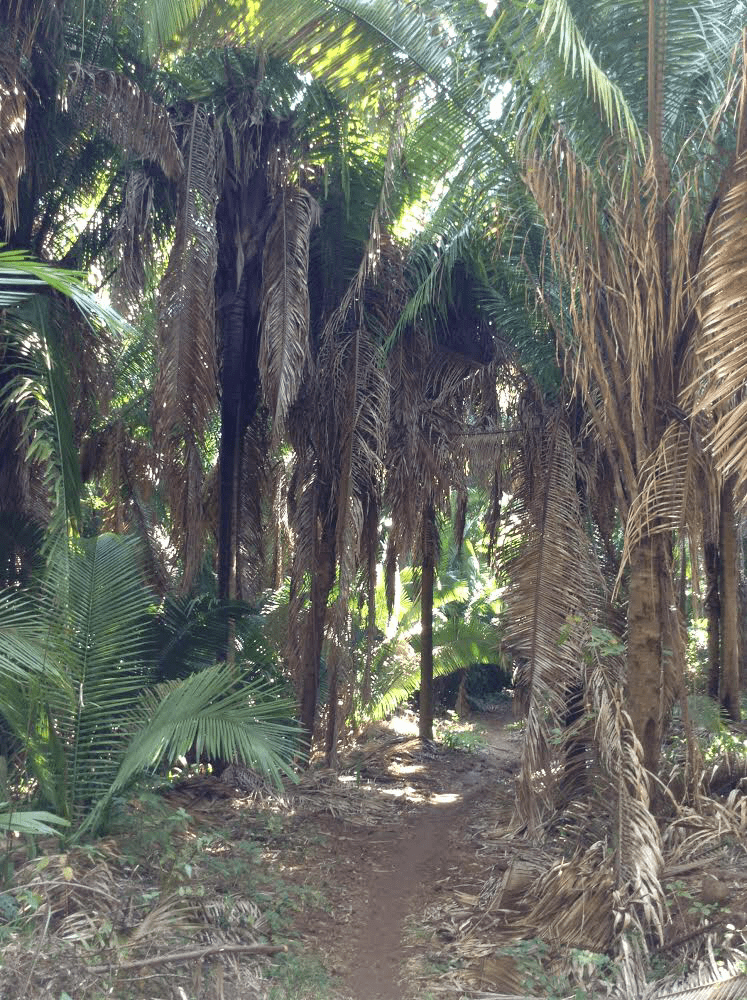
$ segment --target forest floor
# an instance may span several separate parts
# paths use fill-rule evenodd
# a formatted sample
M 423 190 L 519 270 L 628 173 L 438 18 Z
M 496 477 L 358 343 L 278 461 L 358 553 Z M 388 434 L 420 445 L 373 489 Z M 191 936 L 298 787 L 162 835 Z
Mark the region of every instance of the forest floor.
M 441 727 L 439 742 L 422 744 L 412 717 L 370 727 L 345 748 L 335 769 L 313 766 L 282 796 L 252 785 L 251 771 L 238 778 L 243 790 L 209 775 L 194 775 L 170 788 L 146 793 L 118 805 L 109 837 L 61 852 L 51 841 L 32 859 L 19 844 L 6 853 L 5 889 L 0 888 L 0 1000 L 463 1000 L 486 1000 L 499 994 L 590 997 L 610 971 L 604 951 L 612 929 L 588 915 L 582 881 L 605 871 L 604 855 L 589 870 L 563 832 L 542 849 L 509 830 L 522 738 L 506 702 L 495 711 L 474 714 L 466 725 Z M 680 834 L 666 853 L 666 941 L 653 953 L 652 973 L 666 975 L 699 967 L 704 955 L 716 969 L 729 949 L 747 943 L 747 809 L 715 805 L 712 819 L 682 809 L 675 820 Z M 545 897 L 534 897 L 529 887 L 563 857 L 570 875 L 550 911 Z M 549 950 L 542 928 L 549 912 L 571 925 L 573 949 Z
M 462 894 L 478 895 L 486 877 L 478 829 L 505 820 L 511 812 L 521 739 L 505 701 L 495 711 L 475 715 L 468 726 L 450 729 L 450 741 L 421 745 L 413 717 L 373 726 L 341 755 L 337 769 L 312 768 L 286 798 L 247 794 L 208 776 L 194 778 L 162 794 L 145 794 L 121 807 L 114 834 L 94 845 L 20 861 L 9 891 L 0 892 L 0 1000 L 300 1000 L 405 1000 L 457 995 L 442 950 L 450 935 L 442 928 L 444 912 Z M 269 957 L 216 948 L 254 942 L 278 951 Z

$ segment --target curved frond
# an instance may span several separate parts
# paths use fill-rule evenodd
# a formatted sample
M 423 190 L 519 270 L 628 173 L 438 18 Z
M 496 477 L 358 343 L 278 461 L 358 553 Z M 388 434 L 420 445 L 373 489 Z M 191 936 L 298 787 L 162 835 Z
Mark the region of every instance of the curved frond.
M 669 425 L 663 433 L 657 448 L 641 468 L 639 492 L 632 503 L 626 524 L 623 549 L 618 576 L 618 583 L 634 549 L 646 538 L 656 534 L 688 531 L 692 537 L 699 537 L 705 510 L 717 508 L 717 485 L 710 465 L 694 428 L 678 422 Z M 710 492 L 710 503 L 704 505 L 704 490 Z
M 291 721 L 295 706 L 291 701 L 277 697 L 271 684 L 248 680 L 241 669 L 234 665 L 221 663 L 198 672 L 181 681 L 159 685 L 153 693 L 145 694 L 130 718 L 130 727 L 137 727 L 111 787 L 110 795 L 125 787 L 138 773 L 166 762 L 171 763 L 195 745 L 198 757 L 205 751 L 210 757 L 245 763 L 268 777 L 281 789 L 283 776 L 295 780 L 292 761 L 297 749 L 298 727 Z
M 702 374 L 694 387 L 695 412 L 715 416 L 715 424 L 706 442 L 722 475 L 727 478 L 734 472 L 742 484 L 747 480 L 747 442 L 744 431 L 747 420 L 747 396 L 743 390 L 747 380 L 747 293 L 744 280 L 747 269 L 747 151 L 743 151 L 734 164 L 709 227 L 699 273 L 699 307 L 701 324 L 696 351 Z
M 68 100 L 81 100 L 86 113 L 97 128 L 110 138 L 115 145 L 127 155 L 152 161 L 158 164 L 169 179 L 176 180 L 184 170 L 184 163 L 168 111 L 140 89 L 138 85 L 128 78 L 109 70 L 74 64 L 70 74 Z
M 525 47 L 521 57 L 527 61 L 527 71 L 531 72 L 532 63 L 540 56 L 544 45 L 552 45 L 556 47 L 566 75 L 572 78 L 578 74 L 584 82 L 587 92 L 596 104 L 611 131 L 618 130 L 629 138 L 639 149 L 643 150 L 643 141 L 638 123 L 621 89 L 596 60 L 577 23 L 568 0 L 545 0 L 542 6 L 542 13 L 536 31 L 536 40 Z M 499 31 L 501 27 L 500 16 L 494 31 Z

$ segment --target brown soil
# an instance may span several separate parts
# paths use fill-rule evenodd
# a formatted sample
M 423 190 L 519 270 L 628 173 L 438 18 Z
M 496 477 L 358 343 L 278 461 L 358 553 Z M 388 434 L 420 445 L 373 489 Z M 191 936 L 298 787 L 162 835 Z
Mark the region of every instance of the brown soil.
M 472 868 L 484 871 L 484 863 L 462 854 L 470 826 L 499 805 L 509 807 L 520 748 L 518 734 L 505 728 L 511 716 L 509 707 L 501 712 L 476 715 L 469 720 L 483 730 L 484 745 L 471 753 L 436 746 L 423 748 L 416 739 L 395 747 L 384 769 L 382 760 L 368 770 L 372 793 L 390 799 L 390 822 L 370 828 L 329 817 L 317 819 L 318 828 L 327 834 L 325 843 L 306 871 L 307 883 L 317 883 L 331 905 L 330 912 L 307 913 L 305 925 L 298 928 L 305 940 L 304 950 L 316 949 L 339 982 L 339 996 L 345 1000 L 403 1000 L 423 996 L 423 980 L 438 969 L 438 942 L 431 941 L 421 922 L 428 910 L 442 901 L 444 887 L 468 878 Z
M 3 898 L 20 908 L 16 927 L 0 944 L 0 1000 L 57 1000 L 66 995 L 85 1000 L 111 995 L 126 1000 L 424 1000 L 445 972 L 444 949 L 455 936 L 442 937 L 441 911 L 463 890 L 478 894 L 490 865 L 480 854 L 480 829 L 491 829 L 510 812 L 520 747 L 520 734 L 506 728 L 511 709 L 472 718 L 484 732 L 482 746 L 470 752 L 420 742 L 415 724 L 372 728 L 342 754 L 338 770 L 310 769 L 286 799 L 248 795 L 204 775 L 167 792 L 158 806 L 134 798 L 119 832 L 94 846 L 63 852 L 51 841 L 46 858 L 17 863 L 17 887 Z M 287 946 L 287 956 L 256 957 L 239 951 L 255 941 L 273 953 Z M 294 969 L 302 970 L 298 982 L 288 980 Z M 320 962 L 329 978 L 315 977 Z M 235 952 L 218 955 L 221 944 Z

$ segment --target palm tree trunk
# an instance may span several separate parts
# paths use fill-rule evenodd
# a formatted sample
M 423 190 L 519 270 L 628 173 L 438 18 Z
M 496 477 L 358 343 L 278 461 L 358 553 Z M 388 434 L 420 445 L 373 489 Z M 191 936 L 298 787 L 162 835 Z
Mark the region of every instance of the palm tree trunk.
M 321 659 L 328 599 L 335 577 L 335 529 L 325 520 L 322 527 L 321 536 L 316 550 L 311 588 L 311 606 L 309 610 L 307 629 L 307 637 L 303 654 L 303 672 L 301 690 L 300 720 L 310 747 L 313 736 L 316 715 Z
M 719 552 L 718 545 L 712 540 L 707 540 L 704 545 L 704 567 L 706 579 L 706 595 L 704 605 L 707 622 L 708 652 L 708 695 L 715 700 L 718 700 L 720 679 L 720 631 L 721 611 L 719 591 Z
M 421 739 L 433 739 L 433 604 L 435 569 L 431 537 L 435 516 L 432 506 L 424 513 L 423 522 L 421 583 L 421 632 L 419 722 L 419 735 Z
M 328 672 L 328 706 L 327 727 L 325 751 L 327 766 L 331 767 L 335 766 L 338 732 L 338 679 L 339 675 L 336 661 Z
M 628 681 L 627 704 L 635 732 L 642 745 L 645 766 L 655 773 L 658 766 L 662 734 L 664 675 L 662 657 L 662 629 L 666 609 L 662 601 L 662 578 L 666 569 L 663 558 L 662 539 L 658 536 L 648 536 L 641 540 L 631 555 L 630 592 L 628 612 Z
M 741 718 L 739 672 L 738 583 L 738 544 L 733 492 L 733 481 L 729 480 L 722 486 L 720 516 L 720 573 L 722 664 L 719 693 L 719 700 L 722 707 L 735 722 Z

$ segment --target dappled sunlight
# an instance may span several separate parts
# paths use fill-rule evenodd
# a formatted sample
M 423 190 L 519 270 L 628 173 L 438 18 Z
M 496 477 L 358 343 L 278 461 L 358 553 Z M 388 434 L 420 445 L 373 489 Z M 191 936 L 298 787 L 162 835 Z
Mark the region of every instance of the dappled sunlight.
M 407 765 L 401 764 L 397 761 L 394 761 L 388 768 L 389 773 L 400 775 L 405 775 L 422 773 L 424 769 L 422 764 L 417 764 Z
M 418 726 L 417 717 L 413 715 L 406 716 L 400 714 L 390 719 L 386 724 L 394 733 L 404 736 L 418 736 Z

